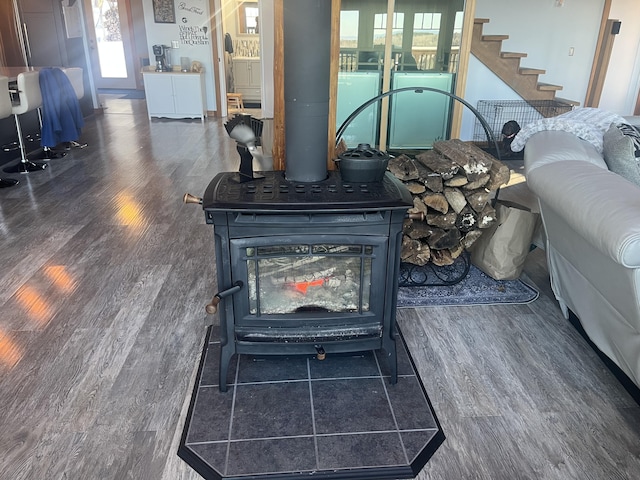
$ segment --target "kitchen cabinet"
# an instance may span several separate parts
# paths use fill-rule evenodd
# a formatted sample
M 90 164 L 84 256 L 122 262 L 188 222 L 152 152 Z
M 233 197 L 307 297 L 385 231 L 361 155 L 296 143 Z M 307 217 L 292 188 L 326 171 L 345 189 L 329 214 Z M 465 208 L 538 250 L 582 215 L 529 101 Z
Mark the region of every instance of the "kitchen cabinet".
M 203 122 L 207 115 L 205 90 L 203 73 L 166 72 L 144 71 L 143 77 L 147 107 L 149 118 L 160 117 L 177 119 L 186 118 L 200 118 Z
M 261 102 L 261 69 L 260 58 L 252 57 L 237 57 L 233 59 L 233 74 L 235 93 L 242 93 L 244 102 Z

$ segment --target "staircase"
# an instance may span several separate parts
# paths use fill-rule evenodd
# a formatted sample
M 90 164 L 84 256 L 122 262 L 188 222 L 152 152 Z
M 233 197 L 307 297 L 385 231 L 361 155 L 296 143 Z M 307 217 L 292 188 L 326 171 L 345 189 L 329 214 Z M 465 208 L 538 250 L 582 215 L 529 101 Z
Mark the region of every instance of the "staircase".
M 508 39 L 509 35 L 483 35 L 483 25 L 489 22 L 489 19 L 476 18 L 474 22 L 471 49 L 472 54 L 524 99 L 528 101 L 537 101 L 541 100 L 554 101 L 571 105 L 579 105 L 579 102 L 563 99 L 556 96 L 556 92 L 562 90 L 562 86 L 539 82 L 538 76 L 547 73 L 542 69 L 524 68 L 520 66 L 521 59 L 527 57 L 526 53 L 502 52 L 502 41 Z

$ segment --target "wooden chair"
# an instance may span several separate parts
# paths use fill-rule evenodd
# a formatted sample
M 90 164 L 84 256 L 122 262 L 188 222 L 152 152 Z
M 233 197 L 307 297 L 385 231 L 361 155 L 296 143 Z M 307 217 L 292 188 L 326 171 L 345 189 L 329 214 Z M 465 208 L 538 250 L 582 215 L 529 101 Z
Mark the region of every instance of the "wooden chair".
M 227 93 L 227 105 L 229 110 L 233 109 L 237 110 L 244 111 L 243 97 L 242 93 Z

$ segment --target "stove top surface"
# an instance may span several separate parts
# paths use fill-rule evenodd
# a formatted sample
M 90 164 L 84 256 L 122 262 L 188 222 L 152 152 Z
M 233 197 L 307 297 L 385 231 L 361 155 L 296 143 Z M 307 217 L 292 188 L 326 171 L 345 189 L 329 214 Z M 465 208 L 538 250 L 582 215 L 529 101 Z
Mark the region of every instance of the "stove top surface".
M 237 172 L 224 172 L 215 176 L 206 189 L 203 199 L 203 208 L 208 211 L 223 210 L 259 211 L 288 210 L 323 210 L 338 211 L 350 209 L 407 209 L 413 205 L 412 197 L 404 185 L 391 174 L 387 172 L 382 182 L 365 183 L 344 182 L 341 177 L 339 171 L 329 171 L 327 179 L 313 183 L 292 182 L 286 179 L 284 171 L 257 172 L 256 176 L 265 176 L 241 183 Z

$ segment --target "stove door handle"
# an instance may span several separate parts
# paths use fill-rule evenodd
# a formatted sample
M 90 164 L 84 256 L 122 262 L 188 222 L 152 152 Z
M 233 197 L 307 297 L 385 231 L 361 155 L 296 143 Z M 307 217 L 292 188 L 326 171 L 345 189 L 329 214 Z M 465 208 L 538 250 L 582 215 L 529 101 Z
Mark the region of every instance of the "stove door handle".
M 236 281 L 233 286 L 225 290 L 216 293 L 210 303 L 206 305 L 205 309 L 208 314 L 213 314 L 217 313 L 218 305 L 223 298 L 239 292 L 243 286 L 243 281 Z

